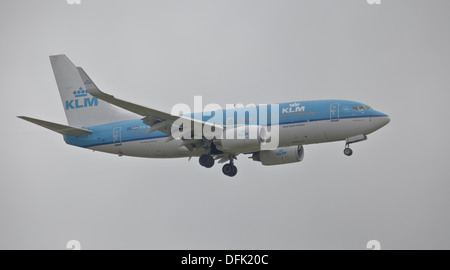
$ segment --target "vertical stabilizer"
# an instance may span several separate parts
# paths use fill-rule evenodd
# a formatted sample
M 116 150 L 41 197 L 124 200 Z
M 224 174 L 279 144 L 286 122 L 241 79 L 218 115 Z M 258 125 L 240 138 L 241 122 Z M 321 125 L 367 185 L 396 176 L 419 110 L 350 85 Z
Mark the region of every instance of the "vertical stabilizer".
M 50 56 L 51 62 L 67 119 L 69 125 L 75 127 L 84 127 L 97 125 L 132 119 L 136 119 L 136 116 L 123 111 L 104 101 L 90 95 L 87 90 L 87 87 L 96 87 L 84 71 L 80 67 L 81 74 L 77 68 L 65 55 Z

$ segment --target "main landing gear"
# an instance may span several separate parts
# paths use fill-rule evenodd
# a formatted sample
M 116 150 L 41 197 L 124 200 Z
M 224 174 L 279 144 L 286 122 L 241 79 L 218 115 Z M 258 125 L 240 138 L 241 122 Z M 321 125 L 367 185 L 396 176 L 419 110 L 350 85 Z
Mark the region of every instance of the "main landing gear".
M 222 169 L 222 172 L 226 175 L 232 177 L 236 176 L 237 172 L 237 168 L 234 164 L 234 159 L 237 158 L 233 155 L 234 156 L 230 156 L 229 161 L 230 159 L 230 163 L 224 165 Z M 199 161 L 200 165 L 207 168 L 210 168 L 214 166 L 215 162 L 214 158 L 210 155 L 206 154 L 204 154 L 200 156 Z
M 200 156 L 199 161 L 200 165 L 204 167 L 209 168 L 213 167 L 215 162 L 214 158 L 210 155 L 206 154 L 204 154 Z
M 226 175 L 230 177 L 234 177 L 237 173 L 237 168 L 233 163 L 233 159 L 232 161 L 231 159 L 229 164 L 225 164 L 222 169 L 222 172 Z
M 235 155 L 231 154 L 228 155 L 229 163 L 224 165 L 222 169 L 222 172 L 226 175 L 230 177 L 232 177 L 236 176 L 237 172 L 238 171 L 236 166 L 234 164 L 234 160 L 237 159 Z

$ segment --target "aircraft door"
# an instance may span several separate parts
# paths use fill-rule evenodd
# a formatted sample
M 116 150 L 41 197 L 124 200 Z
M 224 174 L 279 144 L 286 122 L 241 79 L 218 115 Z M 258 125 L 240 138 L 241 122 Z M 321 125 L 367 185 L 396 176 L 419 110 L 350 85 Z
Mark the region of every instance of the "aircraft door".
M 330 118 L 331 122 L 334 122 L 339 121 L 339 108 L 340 104 L 338 103 L 332 103 L 330 107 Z
M 113 130 L 113 141 L 115 146 L 120 146 L 121 144 L 121 127 L 115 127 Z

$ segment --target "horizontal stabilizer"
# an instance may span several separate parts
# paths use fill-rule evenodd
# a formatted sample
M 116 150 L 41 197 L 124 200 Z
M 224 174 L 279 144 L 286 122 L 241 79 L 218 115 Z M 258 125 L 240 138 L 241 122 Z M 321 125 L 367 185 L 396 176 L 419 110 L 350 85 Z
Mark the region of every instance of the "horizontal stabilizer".
M 92 131 L 80 128 L 76 128 L 59 124 L 54 123 L 37 119 L 32 118 L 23 116 L 18 116 L 18 118 L 25 120 L 43 127 L 64 135 L 77 136 L 84 136 L 88 135 L 92 133 Z

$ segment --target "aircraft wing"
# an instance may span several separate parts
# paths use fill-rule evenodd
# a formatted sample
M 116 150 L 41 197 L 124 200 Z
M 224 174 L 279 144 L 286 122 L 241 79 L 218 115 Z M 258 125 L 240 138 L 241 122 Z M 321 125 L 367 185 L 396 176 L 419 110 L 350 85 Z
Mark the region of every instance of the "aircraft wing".
M 145 117 L 141 120 L 146 124 L 150 126 L 150 133 L 157 130 L 171 136 L 171 128 L 175 121 L 181 118 L 186 121 L 191 122 L 191 131 L 198 130 L 203 130 L 203 126 L 206 125 L 214 126 L 215 129 L 219 128 L 223 130 L 223 126 L 201 121 L 194 119 L 188 118 L 181 116 L 175 116 L 164 112 L 139 105 L 116 98 L 112 95 L 105 93 L 100 90 L 93 83 L 89 83 L 86 87 L 90 95 L 129 111 Z M 77 67 L 78 70 L 83 80 L 91 82 L 90 78 L 88 76 L 84 70 L 80 67 Z M 194 129 L 194 125 L 201 125 L 201 129 Z

